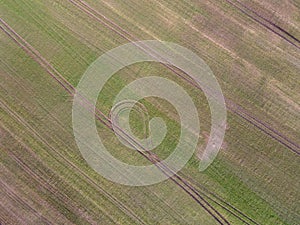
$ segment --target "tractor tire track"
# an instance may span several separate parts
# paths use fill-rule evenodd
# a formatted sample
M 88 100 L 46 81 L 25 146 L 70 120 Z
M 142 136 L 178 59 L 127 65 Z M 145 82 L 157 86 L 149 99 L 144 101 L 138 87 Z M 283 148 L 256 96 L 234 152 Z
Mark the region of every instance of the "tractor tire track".
M 234 1 L 229 0 L 225 0 L 225 1 L 253 20 L 273 33 L 292 45 L 298 49 L 300 49 L 300 47 L 299 43 L 300 43 L 299 39 L 295 37 L 291 34 L 279 26 L 268 20 L 263 17 L 239 1 L 236 1 L 240 4 L 238 5 L 233 2 Z M 292 41 L 293 40 L 297 42 L 295 43 Z M 292 39 L 291 41 L 289 38 L 293 38 Z M 253 15 L 249 14 L 252 13 Z M 287 35 L 288 37 L 284 36 Z
M 8 206 L 4 203 L 0 201 L 0 223 L 3 224 L 13 224 L 28 225 L 23 221 L 22 221 L 19 215 L 18 215 L 14 212 L 8 209 Z
M 69 84 L 69 82 L 66 86 L 63 82 L 59 82 L 63 87 L 64 89 L 68 91 L 68 93 L 72 93 L 72 95 L 76 92 L 74 87 Z M 33 52 L 36 54 L 33 54 L 25 47 L 17 42 L 16 38 L 13 38 L 13 40 L 19 44 L 31 57 L 38 57 L 41 55 L 36 51 Z M 40 135 L 36 133 L 32 127 L 29 128 L 29 129 L 34 132 L 35 136 L 39 136 L 39 139 L 49 147 L 50 146 L 47 142 L 43 141 L 43 139 Z M 96 118 L 105 125 L 109 127 L 110 129 L 110 125 L 106 125 L 108 124 L 101 118 L 96 113 Z M 55 76 L 54 73 L 47 69 L 46 71 L 49 73 L 51 73 L 51 77 Z M 144 222 L 140 219 L 138 219 L 139 223 L 143 224 L 147 224 Z M 101 113 L 101 116 L 105 115 L 100 111 L 97 108 L 96 111 Z M 55 149 L 51 147 L 51 149 L 57 153 L 58 153 Z M 60 156 L 61 157 L 65 159 L 63 160 L 66 160 L 65 156 L 64 158 L 59 152 Z M 47 65 L 42 67 L 50 66 L 50 64 L 48 62 Z M 59 80 L 56 76 L 55 80 L 57 81 Z M 69 90 L 68 87 L 71 87 L 72 89 L 73 90 Z M 90 111 L 92 110 L 90 106 L 88 109 Z M 16 36 L 21 38 L 17 33 Z M 97 184 L 93 182 L 94 186 L 97 185 Z M 84 178 L 88 178 L 87 174 Z M 64 78 L 62 79 L 66 82 L 67 82 Z M 87 107 L 85 106 L 87 105 L 83 104 L 84 107 Z M 41 58 L 44 60 L 45 60 L 42 56 Z M 23 125 L 25 121 L 22 121 Z M 99 189 L 99 186 L 97 186 L 97 189 Z M 38 60 L 37 62 L 40 64 L 40 63 Z M 58 73 L 56 70 L 54 71 L 57 73 Z M 25 125 L 23 126 L 27 127 L 27 125 Z M 73 167 L 76 165 L 72 165 Z M 137 220 L 137 216 L 135 216 L 136 218 Z M 32 48 L 34 47 L 29 46 Z M 100 190 L 104 191 L 103 189 Z M 7 24 L 6 24 L 7 26 L 9 25 Z M 9 35 L 10 37 L 12 36 L 10 35 Z M 83 100 L 86 101 L 86 99 Z M 20 119 L 19 122 L 21 122 Z
M 261 15 L 254 10 L 249 7 L 240 1 L 238 0 L 236 0 L 239 4 L 247 10 L 249 11 L 266 22 L 273 26 L 288 36 L 298 43 L 300 43 L 300 40 L 293 35 L 291 33 L 284 29 L 279 26 L 270 20 Z
M 17 156 L 17 155 L 10 151 L 0 144 L 3 148 L 6 153 L 11 157 L 23 170 L 25 172 L 32 178 L 43 188 L 48 191 L 54 196 L 58 199 L 65 203 L 66 203 L 68 210 L 74 211 L 73 212 L 77 215 L 81 215 L 81 212 L 79 211 L 79 207 L 78 203 L 73 200 L 66 194 L 62 192 L 56 187 L 52 185 L 49 184 L 48 180 L 43 177 L 39 176 L 37 173 L 32 170 L 28 164 L 22 161 L 20 157 Z M 16 138 L 8 129 L 3 126 L 1 127 L 4 127 L 7 132 L 9 132 L 12 137 L 23 146 L 26 150 L 30 150 L 31 154 L 34 154 L 34 152 L 18 140 Z M 100 210 L 104 213 L 103 214 L 115 224 L 118 224 L 105 210 L 101 208 Z M 19 118 L 14 118 L 17 119 L 21 123 L 23 119 Z M 28 128 L 25 124 L 21 124 L 26 128 Z M 15 116 L 12 111 L 11 116 Z M 83 216 L 82 219 L 86 219 Z M 1 102 L 0 100 L 0 104 L 1 106 Z
M 152 192 L 152 193 L 155 197 L 169 208 L 168 210 L 172 211 L 173 212 L 178 216 L 179 220 L 183 220 L 187 225 L 188 223 L 182 215 L 180 215 L 180 213 L 172 208 L 168 203 L 163 200 L 160 199 L 156 193 Z M 55 121 L 62 130 L 63 131 L 67 133 L 68 133 L 66 129 L 60 121 L 50 113 L 51 120 Z M 12 77 L 17 84 L 24 89 L 24 91 L 32 94 L 33 92 L 33 90 L 27 87 L 26 87 L 20 83 L 15 79 Z M 43 110 L 47 111 L 42 105 L 38 100 L 39 105 Z M 162 209 L 163 210 L 166 212 L 168 212 L 163 206 Z M 65 148 L 67 149 L 70 147 L 67 145 L 65 145 Z M 70 125 L 70 130 L 72 130 L 72 128 Z M 11 70 L 13 69 L 11 68 L 10 68 Z M 1 106 L 1 101 L 0 104 Z M 70 150 L 71 152 L 71 149 Z
M 161 200 L 157 195 L 158 194 L 153 193 L 162 203 L 167 205 L 171 210 L 172 211 L 179 216 L 179 218 L 184 220 L 184 218 L 176 211 L 171 207 L 166 202 Z M 101 122 L 110 127 L 111 126 L 106 124 L 105 123 L 96 113 L 96 118 Z M 70 94 L 72 92 L 68 90 L 67 86 L 71 87 L 68 85 L 63 85 L 63 86 L 66 91 L 67 89 Z M 28 54 L 29 52 L 31 56 L 32 55 L 31 52 L 26 49 L 23 48 Z M 55 118 L 53 119 L 62 126 L 60 122 Z M 141 224 L 145 224 L 140 218 L 139 221 Z M 52 77 L 55 76 L 53 73 L 51 73 Z M 35 54 L 33 56 L 38 53 L 36 52 L 38 51 L 34 51 Z M 72 86 L 72 91 L 75 90 Z M 88 110 L 90 111 L 93 110 L 89 108 Z M 52 72 L 47 70 L 48 74 L 50 72 Z M 22 38 L 19 35 L 17 36 L 20 38 Z M 47 63 L 48 66 L 51 66 L 49 65 L 51 64 Z M 101 111 L 98 111 L 99 112 L 103 115 Z M 15 41 L 16 43 L 16 39 L 12 39 Z M 59 81 L 57 80 L 60 80 L 56 78 L 55 80 Z M 85 107 L 86 107 L 86 105 L 82 105 Z M 58 73 L 57 70 L 56 73 Z M 60 82 L 59 82 L 60 84 L 62 83 Z M 23 40 L 25 41 L 24 38 Z M 43 59 L 45 60 L 44 57 Z M 51 67 L 53 68 L 52 65 Z M 40 56 L 39 54 L 38 56 Z M 95 109 L 97 110 L 97 108 Z M 187 222 L 186 220 L 185 222 Z M 137 216 L 136 217 L 137 219 Z
M 286 147 L 291 151 L 300 156 L 300 145 L 294 142 L 279 132 L 275 130 L 269 125 L 255 117 L 251 115 L 244 109 L 242 107 L 230 100 L 225 98 L 227 104 L 227 108 L 233 113 L 237 115 L 254 126 L 258 128 L 263 132 Z M 108 18 L 94 9 L 82 0 L 68 0 L 73 4 L 79 8 L 97 21 L 113 31 L 124 38 L 130 42 L 135 41 L 139 40 L 136 38 L 121 27 L 116 24 Z M 197 89 L 201 90 L 201 88 L 190 79 L 183 75 L 179 73 L 170 66 L 169 65 L 161 64 L 166 67 L 173 72 L 178 76 L 186 81 Z M 140 44 L 134 44 L 148 54 L 155 58 L 159 58 L 160 56 L 156 54 L 153 50 L 146 47 Z M 79 1 L 82 5 L 78 4 Z M 128 35 L 129 37 L 125 36 Z
M 37 50 L 32 50 L 34 54 L 32 54 L 30 50 L 24 46 L 28 46 L 33 49 L 33 47 L 31 46 L 22 38 L 6 23 L 1 19 L 1 21 L 10 32 L 17 36 L 21 41 L 24 40 L 25 45 L 21 43 L 1 26 L 1 29 L 6 33 L 21 47 L 35 60 L 44 67 L 49 74 L 72 96 L 74 91 L 77 90 L 67 81 L 54 69 L 54 70 L 59 76 L 63 81 L 57 78 L 54 73 L 50 70 L 52 66 L 48 63 L 50 66 L 50 69 L 47 66 L 44 65 L 43 61 L 47 61 L 42 57 L 38 60 L 36 58 L 38 54 Z M 176 175 L 176 176 L 169 178 L 174 182 L 196 201 L 199 205 L 203 207 L 207 213 L 211 215 L 218 223 L 223 224 L 231 224 L 206 201 L 203 199 L 199 193 L 183 180 Z M 141 151 L 137 151 L 152 162 L 159 162 L 155 159 L 153 161 L 153 155 L 150 157 L 146 155 Z M 167 175 L 170 170 L 166 172 L 164 169 L 167 169 L 164 167 L 160 167 L 155 164 L 161 171 Z M 106 121 L 111 122 L 100 110 L 96 111 L 105 117 Z M 106 123 L 101 119 L 96 118 L 105 124 L 107 127 L 111 129 L 111 126 Z M 128 143 L 132 145 L 129 140 L 124 140 L 130 142 Z M 87 100 L 83 98 L 84 101 L 87 102 Z M 179 181 L 174 178 L 179 178 Z M 130 136 L 129 139 L 133 139 Z M 122 132 L 126 134 L 123 130 Z M 87 110 L 91 110 L 90 108 Z M 156 156 L 154 158 L 158 157 Z M 182 184 L 179 183 L 182 182 Z M 132 146 L 135 147 L 137 146 Z
M 13 190 L 5 183 L 0 179 L 0 185 L 2 190 L 5 190 L 5 193 L 11 198 L 17 202 L 25 208 L 29 209 L 32 213 L 33 212 L 36 217 L 41 219 L 47 224 L 55 224 L 51 222 L 47 219 L 47 218 L 40 214 L 36 209 L 31 206 L 24 200 Z
M 174 212 L 179 218 L 185 220 L 179 213 L 180 212 L 175 211 L 168 203 L 160 199 L 157 194 L 152 192 L 157 198 L 160 201 L 164 204 L 166 204 L 169 209 L 170 210 Z M 67 131 L 66 129 L 60 121 L 50 113 L 51 114 L 49 114 L 52 119 L 51 120 L 55 121 L 63 131 L 67 133 Z M 19 83 L 16 79 L 12 77 L 12 78 L 20 87 L 24 88 L 25 91 L 31 93 L 32 95 L 33 91 L 33 90 L 29 88 L 24 86 L 23 84 Z M 38 100 L 39 105 L 43 110 L 47 111 L 42 105 Z M 9 68 L 12 72 L 16 72 L 12 70 L 14 69 L 13 68 Z M 65 146 L 66 149 L 70 146 L 66 145 Z M 162 208 L 162 210 L 166 211 L 165 208 Z M 72 127 L 68 127 L 71 129 L 72 131 Z M 183 221 L 187 223 L 189 222 L 185 221 Z M 10 109 L 10 111 L 14 111 L 12 110 Z M 9 67 L 8 65 L 5 66 Z M 8 107 L 7 104 L 6 107 Z M 1 101 L 0 104 L 1 106 Z M 18 117 L 20 118 L 19 115 Z M 142 104 L 141 106 L 143 106 Z M 49 138 L 51 138 L 50 136 Z M 33 128 L 32 129 L 33 131 Z
M 116 198 L 103 189 L 85 173 L 77 167 L 74 163 L 69 160 L 63 155 L 55 148 L 50 145 L 40 134 L 36 132 L 34 128 L 25 121 L 14 112 L 4 103 L 0 101 L 0 107 L 4 109 L 16 120 L 22 125 L 30 132 L 34 135 L 33 136 L 50 149 L 57 155 L 59 156 L 59 158 L 63 159 L 66 164 L 72 168 L 79 174 L 90 184 L 104 196 L 126 214 L 133 219 L 141 224 L 147 224 L 144 222 L 127 207 L 121 202 Z
M 300 148 L 298 144 L 290 140 L 285 136 L 275 130 L 267 124 L 251 115 L 248 113 L 238 105 L 234 103 L 228 99 L 225 100 L 230 111 L 236 114 L 249 123 L 256 127 L 260 130 L 286 147 L 293 152 L 299 155 L 300 153 L 297 149 Z M 70 0 L 71 2 L 85 12 L 90 16 L 94 18 L 99 22 L 121 36 L 130 42 L 134 41 L 139 40 L 136 38 L 121 27 L 103 15 L 95 10 L 86 3 L 79 0 L 79 2 L 83 4 L 83 6 L 73 0 Z M 238 209 L 234 208 L 239 214 L 241 214 L 254 223 L 259 224 L 253 220 L 253 219 L 244 214 Z M 191 83 L 191 81 L 179 75 L 181 77 L 188 82 Z M 102 19 L 96 16 L 96 15 L 101 16 Z M 231 204 L 225 203 L 229 206 Z M 126 37 L 127 34 L 130 38 Z M 116 30 L 114 26 L 118 28 Z M 197 85 L 196 88 L 200 88 Z M 195 85 L 192 83 L 193 87 Z M 84 6 L 88 8 L 84 8 Z M 125 33 L 126 35 L 122 34 Z

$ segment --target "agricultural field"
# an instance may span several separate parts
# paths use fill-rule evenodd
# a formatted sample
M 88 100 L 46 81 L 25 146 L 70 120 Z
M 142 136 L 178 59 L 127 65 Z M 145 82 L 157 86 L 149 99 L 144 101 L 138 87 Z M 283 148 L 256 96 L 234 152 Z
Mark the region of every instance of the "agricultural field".
M 153 0 L 105 0 L 101 1 L 85 0 L 2 0 L 0 7 L 0 157 L 0 224 L 105 224 L 201 224 L 298 225 L 300 220 L 300 8 L 299 0 L 248 0 L 167 0 L 163 1 Z M 136 186 L 126 185 L 109 180 L 93 169 L 78 147 L 72 116 L 74 99 L 81 78 L 96 59 L 107 52 L 121 45 L 142 40 L 154 40 L 172 42 L 191 50 L 207 63 L 217 80 L 223 93 L 227 111 L 226 130 L 224 139 L 218 155 L 204 171 L 199 171 L 199 165 L 210 135 L 212 115 L 207 97 L 189 76 L 179 69 L 156 62 L 139 62 L 119 70 L 106 82 L 98 97 L 96 104 L 83 97 L 82 110 L 90 110 L 96 108 L 94 112 L 95 126 L 99 136 L 112 156 L 129 165 L 144 166 L 156 165 L 161 174 L 172 174 L 168 179 L 152 185 Z M 134 148 L 124 145 L 112 128 L 111 110 L 116 96 L 128 83 L 151 76 L 158 76 L 179 84 L 192 99 L 196 107 L 200 123 L 200 132 L 195 134 L 188 128 L 184 128 L 199 140 L 194 154 L 180 171 L 173 175 L 172 169 L 159 162 L 173 153 L 181 133 L 180 118 L 176 109 L 169 101 L 153 96 L 140 100 L 129 113 L 129 122 L 133 135 L 143 140 L 156 132 L 148 127 L 150 119 L 158 117 L 164 120 L 168 130 L 161 143 L 151 151 L 141 151 L 135 146 L 141 146 L 131 136 L 125 135 Z M 137 45 L 147 54 L 156 56 L 156 52 Z M 113 176 L 122 177 L 124 170 Z M 136 176 L 137 181 L 145 178 Z M 93 149 L 92 143 L 88 148 Z

